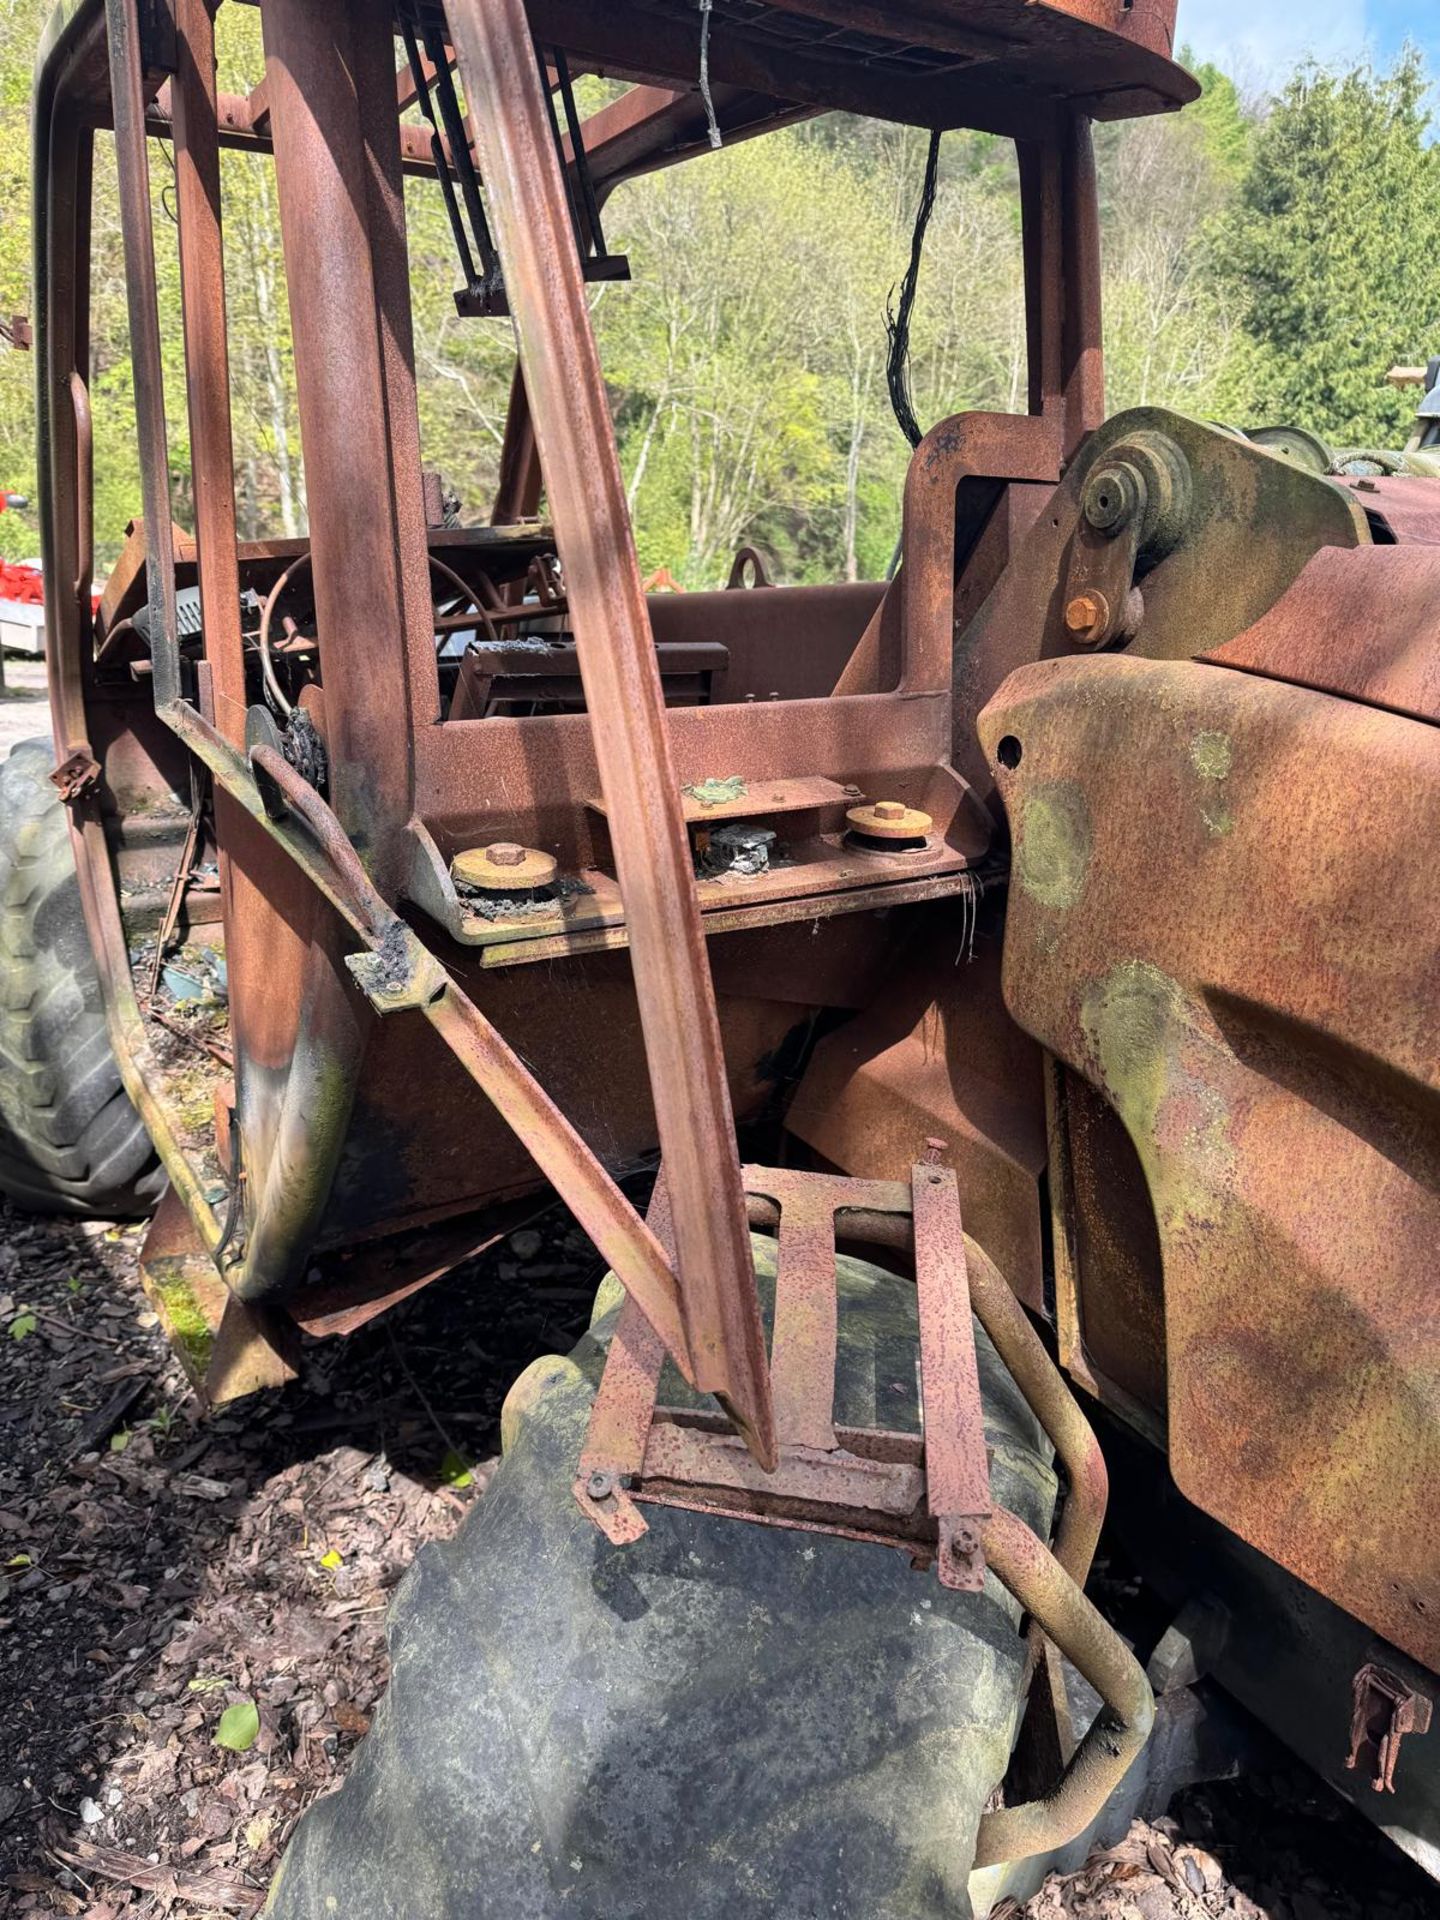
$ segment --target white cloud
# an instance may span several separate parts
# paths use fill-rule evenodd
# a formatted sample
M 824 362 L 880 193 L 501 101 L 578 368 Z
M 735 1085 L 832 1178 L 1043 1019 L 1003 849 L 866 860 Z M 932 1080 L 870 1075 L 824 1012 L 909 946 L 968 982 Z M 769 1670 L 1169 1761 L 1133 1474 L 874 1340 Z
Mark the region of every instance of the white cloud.
M 1278 5 L 1272 0 L 1180 0 L 1175 46 L 1191 46 L 1199 57 L 1214 60 L 1243 83 L 1267 88 L 1283 80 L 1299 61 L 1310 56 L 1322 61 L 1350 59 L 1363 55 L 1367 44 L 1366 0 L 1313 0 L 1310 6 Z

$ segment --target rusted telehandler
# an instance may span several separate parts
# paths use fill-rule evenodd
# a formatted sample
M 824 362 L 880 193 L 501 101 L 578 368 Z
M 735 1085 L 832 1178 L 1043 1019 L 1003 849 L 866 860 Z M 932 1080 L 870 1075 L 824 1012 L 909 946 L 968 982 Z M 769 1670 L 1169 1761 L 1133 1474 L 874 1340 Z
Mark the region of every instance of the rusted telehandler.
M 1093 122 L 1182 108 L 1197 88 L 1172 59 L 1174 0 L 261 0 L 266 76 L 246 97 L 218 92 L 210 0 L 65 0 L 41 52 L 35 112 L 40 467 L 55 754 L 22 748 L 4 771 L 0 1185 L 30 1206 L 149 1211 L 145 1282 L 202 1395 L 227 1400 L 291 1378 L 299 1335 L 343 1335 L 492 1241 L 551 1183 L 614 1269 L 585 1342 L 516 1386 L 499 1478 L 456 1543 L 421 1560 L 395 1616 L 393 1686 L 347 1787 L 304 1823 L 271 1901 L 277 1915 L 943 1915 L 987 1906 L 1171 1780 L 1196 1677 L 1237 1697 L 1433 1872 L 1440 1860 L 1440 1736 L 1427 1733 L 1440 1663 L 1437 896 L 1428 864 L 1440 833 L 1440 505 L 1420 479 L 1318 475 L 1231 434 L 1156 410 L 1105 418 Z M 630 270 L 605 242 L 605 201 L 622 181 L 832 110 L 1016 143 L 1028 305 L 1029 411 L 959 414 L 924 435 L 908 472 L 900 565 L 889 584 L 776 587 L 743 555 L 728 591 L 644 595 L 586 294 Z M 274 154 L 310 526 L 303 540 L 236 538 L 220 149 Z M 428 175 L 452 219 L 463 316 L 519 341 L 499 496 L 488 525 L 459 525 L 419 446 L 403 182 Z M 126 255 L 143 510 L 93 612 L 89 231 L 95 138 L 113 128 Z M 173 158 L 194 523 L 172 523 L 153 184 L 160 143 Z M 1149 1670 L 1083 1595 L 1108 1498 L 1114 1530 L 1175 1619 Z M 182 939 L 225 1010 L 196 1036 L 164 985 Z M 643 1219 L 618 1182 L 651 1155 L 662 1172 Z M 582 121 L 575 81 L 595 73 L 630 87 Z

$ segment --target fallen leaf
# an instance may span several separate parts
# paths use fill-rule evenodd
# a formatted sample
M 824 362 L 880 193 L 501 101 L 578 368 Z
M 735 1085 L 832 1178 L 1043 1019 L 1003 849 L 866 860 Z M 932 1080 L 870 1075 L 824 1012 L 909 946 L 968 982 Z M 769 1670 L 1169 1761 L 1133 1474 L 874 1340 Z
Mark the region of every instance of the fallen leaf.
M 116 1454 L 124 1452 L 129 1445 L 132 1436 L 129 1429 L 122 1429 L 111 1436 L 109 1443 L 109 1448 L 111 1452 Z
M 445 1455 L 439 1470 L 439 1477 L 444 1485 L 454 1488 L 467 1488 L 472 1484 L 473 1474 L 472 1464 L 456 1450 L 452 1449 Z
M 258 1709 L 253 1701 L 246 1699 L 228 1706 L 220 1718 L 213 1744 L 236 1753 L 247 1753 L 259 1737 L 260 1725 Z
M 361 1737 L 368 1733 L 371 1725 L 371 1718 L 347 1701 L 339 1701 L 332 1710 L 332 1717 L 337 1727 L 345 1733 Z
M 323 1555 L 320 1562 L 321 1566 L 332 1571 L 342 1568 L 344 1564 L 343 1555 L 337 1550 L 332 1548 Z
M 34 1332 L 39 1324 L 35 1314 L 27 1311 L 19 1314 L 11 1321 L 9 1331 L 12 1340 L 22 1341 Z

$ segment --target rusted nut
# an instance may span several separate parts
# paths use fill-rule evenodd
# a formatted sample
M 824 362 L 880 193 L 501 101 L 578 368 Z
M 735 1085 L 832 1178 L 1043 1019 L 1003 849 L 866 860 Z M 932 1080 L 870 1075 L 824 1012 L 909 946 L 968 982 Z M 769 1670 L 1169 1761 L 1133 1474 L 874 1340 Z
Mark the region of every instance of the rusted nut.
M 500 842 L 486 847 L 469 849 L 457 854 L 451 864 L 452 877 L 459 883 L 485 891 L 520 892 L 550 886 L 555 879 L 559 864 L 554 855 L 513 843 Z
M 866 838 L 888 841 L 916 841 L 926 838 L 933 826 L 932 815 L 897 802 L 880 801 L 871 805 L 851 808 L 846 813 L 847 824 L 852 831 Z
M 1065 609 L 1065 624 L 1075 642 L 1084 645 L 1094 644 L 1109 626 L 1111 619 L 1111 608 L 1107 597 L 1099 590 L 1089 590 L 1072 598 Z
M 591 1500 L 599 1502 L 611 1498 L 616 1491 L 617 1483 L 616 1476 L 612 1473 L 600 1471 L 590 1473 L 586 1483 L 586 1493 Z

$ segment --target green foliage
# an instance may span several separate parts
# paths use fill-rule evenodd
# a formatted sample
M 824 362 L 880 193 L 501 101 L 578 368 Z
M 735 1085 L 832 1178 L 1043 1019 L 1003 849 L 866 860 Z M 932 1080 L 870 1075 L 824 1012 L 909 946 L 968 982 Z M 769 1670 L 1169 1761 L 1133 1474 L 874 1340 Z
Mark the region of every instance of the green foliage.
M 1234 185 L 1244 174 L 1252 153 L 1254 125 L 1245 112 L 1236 83 L 1211 62 L 1196 62 L 1187 50 L 1182 50 L 1181 60 L 1202 87 L 1201 97 L 1185 113 L 1185 123 L 1199 131 L 1207 156 L 1221 178 Z
M 214 1745 L 238 1754 L 246 1753 L 255 1745 L 260 1729 L 260 1717 L 255 1703 L 247 1697 L 227 1707 L 221 1715 L 214 1738 Z
M 927 141 L 919 131 L 834 115 L 629 183 L 605 212 L 611 246 L 632 256 L 634 283 L 593 290 L 592 304 L 642 564 L 697 587 L 722 583 L 741 543 L 764 548 L 783 580 L 880 577 L 894 553 L 910 451 L 892 418 L 886 382 L 886 305 L 906 266 Z M 1391 361 L 1421 362 L 1440 345 L 1440 149 L 1426 146 L 1425 73 L 1411 54 L 1390 74 L 1301 72 L 1272 109 L 1249 105 L 1222 71 L 1189 61 L 1204 91 L 1188 113 L 1099 128 L 1110 409 L 1150 403 L 1244 423 L 1290 419 L 1338 440 L 1403 440 L 1409 404 L 1383 385 Z M 952 132 L 943 141 L 939 194 L 916 305 L 909 381 L 924 425 L 965 409 L 1025 410 L 1027 373 L 1018 183 L 1013 147 L 990 136 Z M 267 158 L 226 151 L 221 158 L 238 512 L 244 537 L 305 530 L 305 488 L 275 176 Z M 458 267 L 442 201 L 433 181 L 406 184 L 422 449 L 460 494 L 465 519 L 486 517 L 496 484 L 515 356 L 509 323 L 459 320 L 453 302 Z M 101 567 L 112 561 L 141 502 L 112 141 L 97 138 L 90 381 L 96 424 L 96 535 Z M 34 50 L 50 0 L 0 0 L 0 311 L 30 310 L 28 107 Z M 175 518 L 188 526 L 193 512 L 171 168 L 161 143 L 150 145 Z M 34 495 L 34 359 L 0 348 L 0 486 Z M 243 92 L 265 72 L 257 9 L 228 3 L 216 11 L 220 86 Z M 25 558 L 39 549 L 33 514 L 0 514 L 0 555 Z M 580 82 L 582 112 L 595 112 L 622 89 L 589 75 Z
M 452 1447 L 446 1453 L 438 1470 L 438 1477 L 442 1484 L 455 1489 L 464 1489 L 473 1485 L 473 1464 L 465 1456 Z M 334 1565 L 340 1565 L 344 1562 L 336 1555 Z M 321 1564 L 332 1564 L 328 1558 Z
M 1234 371 L 1232 412 L 1246 419 L 1303 423 L 1340 443 L 1393 445 L 1404 440 L 1410 403 L 1385 385 L 1385 373 L 1398 361 L 1423 363 L 1440 341 L 1440 150 L 1428 143 L 1427 79 L 1419 55 L 1411 49 L 1384 75 L 1362 66 L 1340 75 L 1308 67 L 1293 78 L 1256 137 L 1252 161 L 1217 246 L 1217 274 L 1235 304 L 1247 346 Z

